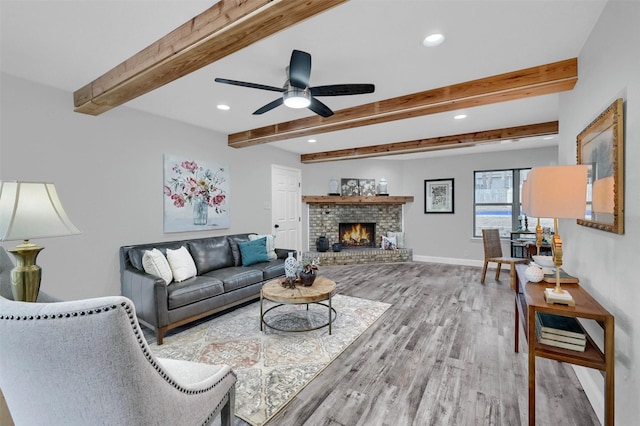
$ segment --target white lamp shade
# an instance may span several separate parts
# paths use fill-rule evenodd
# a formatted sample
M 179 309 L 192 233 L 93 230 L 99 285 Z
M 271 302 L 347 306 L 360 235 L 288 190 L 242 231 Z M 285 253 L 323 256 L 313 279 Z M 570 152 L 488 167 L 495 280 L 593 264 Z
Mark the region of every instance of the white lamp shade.
M 587 165 L 573 165 L 567 166 L 535 167 L 527 175 L 528 189 L 528 210 L 529 216 L 549 218 L 584 218 L 586 211 Z
M 526 179 L 523 183 L 521 193 L 521 198 L 522 210 L 524 214 L 530 215 L 530 208 L 529 189 L 529 185 L 527 180 Z
M 612 175 L 595 181 L 592 186 L 592 208 L 595 213 L 604 214 L 613 214 L 614 210 L 614 179 Z
M 37 182 L 18 182 L 0 181 L 0 240 L 25 240 L 39 238 L 73 235 L 81 233 L 68 217 L 62 206 L 53 183 Z

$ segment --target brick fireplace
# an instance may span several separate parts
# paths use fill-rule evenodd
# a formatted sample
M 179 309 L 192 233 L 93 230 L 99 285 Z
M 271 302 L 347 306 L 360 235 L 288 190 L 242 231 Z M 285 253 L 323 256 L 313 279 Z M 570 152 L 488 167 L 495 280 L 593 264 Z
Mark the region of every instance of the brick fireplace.
M 402 231 L 402 205 L 347 205 L 341 204 L 331 205 L 309 204 L 309 250 L 315 250 L 316 239 L 323 234 L 329 239 L 331 244 L 341 241 L 339 230 L 340 223 L 375 223 L 375 235 L 372 243 L 372 247 L 381 247 L 381 237 L 389 231 Z
M 385 200 L 377 204 L 369 200 L 361 202 L 362 197 L 353 197 L 353 203 L 348 202 L 350 197 L 313 197 L 328 201 L 325 203 L 308 201 L 309 243 L 309 252 L 303 253 L 303 257 L 320 257 L 321 264 L 328 265 L 382 262 L 399 262 L 412 260 L 412 249 L 384 250 L 380 248 L 382 235 L 386 236 L 388 231 L 402 231 L 402 225 L 403 203 L 391 203 Z M 323 234 L 329 239 L 330 245 L 329 252 L 317 253 L 316 248 L 316 239 Z M 345 244 L 344 237 L 348 225 L 350 236 L 352 226 L 364 228 L 364 232 L 370 236 L 359 236 L 349 237 L 350 244 Z M 337 242 L 343 244 L 343 250 L 339 252 L 331 251 L 331 245 Z M 389 197 L 374 197 L 387 199 Z M 332 203 L 333 198 L 338 202 Z

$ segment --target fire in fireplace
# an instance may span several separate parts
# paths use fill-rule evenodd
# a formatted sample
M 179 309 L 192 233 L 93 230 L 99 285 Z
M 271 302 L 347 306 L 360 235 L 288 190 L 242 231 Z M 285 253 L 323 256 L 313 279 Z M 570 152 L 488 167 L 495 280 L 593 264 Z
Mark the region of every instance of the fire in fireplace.
M 375 223 L 363 223 L 359 222 L 357 223 L 339 223 L 339 230 L 340 242 L 344 248 L 352 248 L 375 247 Z

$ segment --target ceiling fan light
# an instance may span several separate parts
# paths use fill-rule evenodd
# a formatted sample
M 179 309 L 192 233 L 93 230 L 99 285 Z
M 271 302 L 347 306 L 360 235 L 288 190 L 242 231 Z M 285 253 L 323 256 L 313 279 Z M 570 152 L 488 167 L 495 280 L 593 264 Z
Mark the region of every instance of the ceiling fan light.
M 290 87 L 283 95 L 285 105 L 290 108 L 299 109 L 308 107 L 311 104 L 309 91 L 306 89 L 302 89 L 294 87 Z
M 305 108 L 309 106 L 310 104 L 310 100 L 304 97 L 292 96 L 284 99 L 284 104 L 287 106 L 291 108 L 298 109 Z

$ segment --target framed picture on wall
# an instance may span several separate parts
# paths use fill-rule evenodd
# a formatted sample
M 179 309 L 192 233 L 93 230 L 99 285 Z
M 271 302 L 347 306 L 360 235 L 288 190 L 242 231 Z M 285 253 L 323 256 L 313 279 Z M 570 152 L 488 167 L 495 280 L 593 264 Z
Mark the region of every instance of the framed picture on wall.
M 424 182 L 424 210 L 425 214 L 430 213 L 454 213 L 454 178 L 448 179 L 426 180 Z
M 230 228 L 229 208 L 230 204 L 230 176 L 228 167 L 215 163 L 178 156 L 164 155 L 164 180 L 163 184 L 164 198 L 163 212 L 164 216 L 164 233 L 192 231 L 200 231 Z

